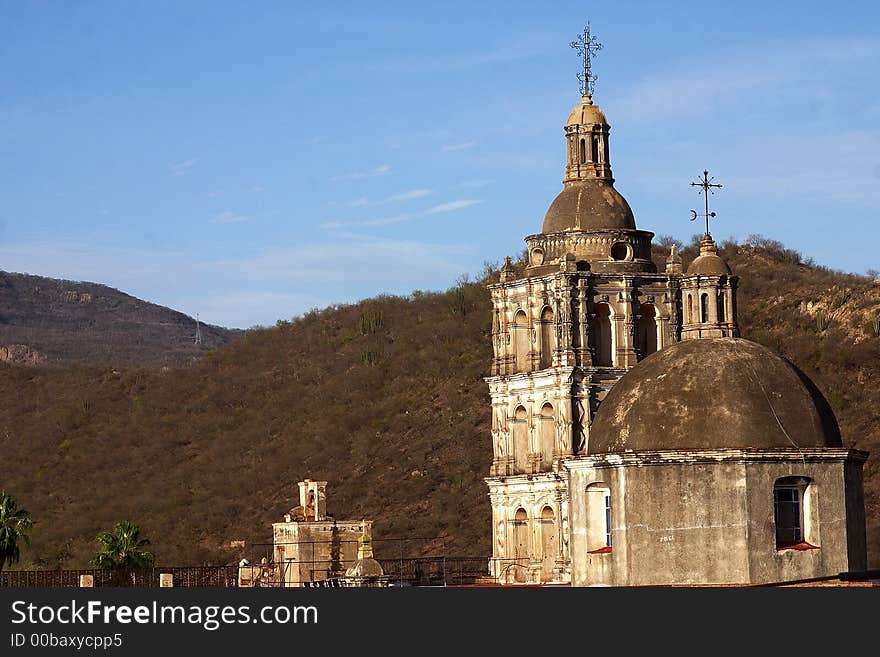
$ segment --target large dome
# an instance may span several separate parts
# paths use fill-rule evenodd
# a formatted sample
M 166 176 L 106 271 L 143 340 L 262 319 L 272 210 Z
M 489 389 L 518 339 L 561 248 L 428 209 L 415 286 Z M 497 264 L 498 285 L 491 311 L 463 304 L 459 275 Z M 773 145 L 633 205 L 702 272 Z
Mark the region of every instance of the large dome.
M 590 430 L 588 453 L 596 453 L 674 449 L 838 447 L 841 442 L 838 426 L 829 404 L 809 378 L 791 363 L 757 343 L 737 338 L 710 338 L 688 340 L 666 347 L 638 364 L 618 381 L 601 404 Z
M 590 231 L 610 229 L 636 229 L 633 213 L 624 197 L 614 188 L 612 183 L 600 180 L 585 180 L 566 183 L 564 188 L 550 205 L 543 222 L 542 232 L 546 234 L 576 230 Z

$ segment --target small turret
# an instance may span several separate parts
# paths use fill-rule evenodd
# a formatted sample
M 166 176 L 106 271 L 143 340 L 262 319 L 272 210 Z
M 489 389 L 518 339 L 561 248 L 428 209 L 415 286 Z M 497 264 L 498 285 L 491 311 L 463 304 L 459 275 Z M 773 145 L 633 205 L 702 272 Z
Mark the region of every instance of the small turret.
M 689 266 L 682 282 L 683 321 L 681 339 L 716 337 L 739 337 L 739 331 L 736 319 L 736 293 L 738 278 L 732 275 L 729 267 L 722 257 L 718 255 L 716 245 L 710 234 L 706 233 L 701 242 L 700 254 Z

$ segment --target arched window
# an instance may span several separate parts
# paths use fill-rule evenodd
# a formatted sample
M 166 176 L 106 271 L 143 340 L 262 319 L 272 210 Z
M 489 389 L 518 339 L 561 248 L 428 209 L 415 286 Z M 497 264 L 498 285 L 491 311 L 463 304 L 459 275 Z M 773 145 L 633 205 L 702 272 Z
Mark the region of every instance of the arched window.
M 548 505 L 542 509 L 540 522 L 542 555 L 542 572 L 541 577 L 542 581 L 552 581 L 554 578 L 554 572 L 557 554 L 557 537 L 556 518 L 553 509 Z
M 544 470 L 550 470 L 556 450 L 556 432 L 554 410 L 552 405 L 549 402 L 542 405 L 539 421 L 539 436 L 540 444 L 539 449 L 541 450 Z
M 641 304 L 638 323 L 639 331 L 639 342 L 641 359 L 657 351 L 658 347 L 658 327 L 656 319 L 656 309 L 653 304 Z
M 525 473 L 529 472 L 529 452 L 530 454 L 529 442 L 528 413 L 524 406 L 520 405 L 515 408 L 513 417 L 510 422 L 510 429 L 513 445 L 514 467 L 516 473 Z
M 514 371 L 519 372 L 529 371 L 529 333 L 528 320 L 524 311 L 520 310 L 515 313 L 513 328 L 514 334 L 514 345 L 516 366 Z
M 514 560 L 512 564 L 506 564 L 514 574 L 515 581 L 525 581 L 527 572 L 527 567 L 530 555 L 529 550 L 529 536 L 528 517 L 525 509 L 519 508 L 515 513 L 513 524 L 513 533 L 514 543 L 512 556 Z
M 581 138 L 580 143 L 580 163 L 583 164 L 586 162 L 586 149 L 585 140 Z
M 612 547 L 612 538 L 611 495 L 610 488 L 604 483 L 598 482 L 589 485 L 586 490 L 587 516 L 588 520 L 587 529 L 587 548 L 589 553 L 599 553 L 610 552 Z
M 605 303 L 596 304 L 595 313 L 595 321 L 593 333 L 594 339 L 594 362 L 595 366 L 609 367 L 613 366 L 613 339 L 611 315 L 612 315 L 610 306 Z
M 599 162 L 598 145 L 599 135 L 598 133 L 594 133 L 591 140 L 592 150 L 592 162 L 597 163 Z
M 725 293 L 723 289 L 718 292 L 717 306 L 718 316 L 718 322 L 721 323 L 725 322 Z
M 703 324 L 708 322 L 708 294 L 702 293 L 700 299 L 700 310 L 701 316 L 700 320 Z
M 545 307 L 542 312 L 540 321 L 541 339 L 540 368 L 543 369 L 549 368 L 552 364 L 552 357 L 555 346 L 555 335 L 554 314 L 551 308 Z
M 777 479 L 773 488 L 775 535 L 776 549 L 783 549 L 797 546 L 816 547 L 817 541 L 816 532 L 817 524 L 813 517 L 815 510 L 815 487 L 809 477 L 790 476 Z

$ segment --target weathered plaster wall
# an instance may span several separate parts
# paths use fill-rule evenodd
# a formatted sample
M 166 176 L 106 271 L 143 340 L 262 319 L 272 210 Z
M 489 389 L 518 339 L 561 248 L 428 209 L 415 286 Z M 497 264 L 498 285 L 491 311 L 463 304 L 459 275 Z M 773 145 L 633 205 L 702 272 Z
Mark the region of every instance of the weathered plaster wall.
M 824 576 L 865 567 L 864 521 L 858 510 L 862 505 L 861 468 L 858 457 L 846 459 L 847 449 L 813 449 L 799 459 L 797 450 L 749 450 L 720 450 L 713 452 L 683 452 L 662 456 L 662 452 L 582 458 L 564 462 L 570 472 L 570 546 L 573 585 L 632 585 L 772 582 Z M 777 550 L 773 506 L 773 486 L 778 478 L 793 475 L 809 477 L 814 487 L 810 507 L 805 509 L 809 537 L 819 549 Z M 613 549 L 609 552 L 590 554 L 590 532 L 605 529 L 592 526 L 587 486 L 602 481 L 611 489 Z

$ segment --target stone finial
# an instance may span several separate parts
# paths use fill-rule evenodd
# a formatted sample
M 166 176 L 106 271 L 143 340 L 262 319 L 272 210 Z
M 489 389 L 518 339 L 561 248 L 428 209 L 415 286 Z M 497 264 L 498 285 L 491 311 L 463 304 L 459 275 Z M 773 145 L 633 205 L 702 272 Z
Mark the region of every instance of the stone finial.
M 682 274 L 682 259 L 678 252 L 677 244 L 673 244 L 670 249 L 670 253 L 666 261 L 666 273 L 671 274 Z
M 510 256 L 505 256 L 505 261 L 500 271 L 500 281 L 504 282 L 510 279 L 514 276 L 515 272 L 514 268 L 512 264 Z
M 700 243 L 700 255 L 717 255 L 717 248 L 713 238 L 709 233 L 706 233 L 702 239 Z

